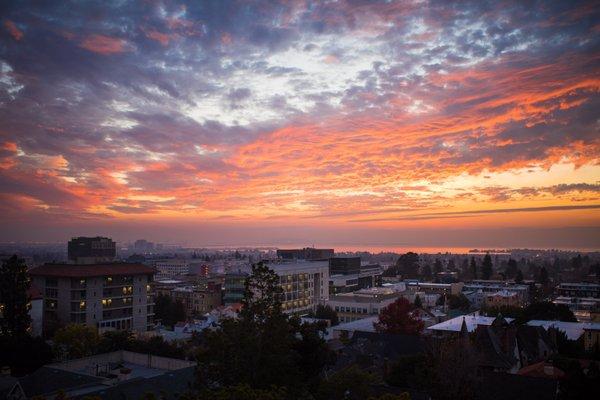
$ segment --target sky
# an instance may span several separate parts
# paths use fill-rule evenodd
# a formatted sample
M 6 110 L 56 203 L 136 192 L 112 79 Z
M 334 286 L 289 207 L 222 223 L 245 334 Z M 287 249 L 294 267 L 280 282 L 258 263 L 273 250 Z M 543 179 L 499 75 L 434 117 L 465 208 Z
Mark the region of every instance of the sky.
M 600 6 L 594 1 L 511 2 L 385 1 L 119 1 L 51 2 L 3 1 L 0 8 L 0 241 L 64 241 L 72 235 L 109 235 L 121 241 L 140 238 L 193 245 L 259 245 L 312 244 L 386 246 L 487 246 L 600 248 Z

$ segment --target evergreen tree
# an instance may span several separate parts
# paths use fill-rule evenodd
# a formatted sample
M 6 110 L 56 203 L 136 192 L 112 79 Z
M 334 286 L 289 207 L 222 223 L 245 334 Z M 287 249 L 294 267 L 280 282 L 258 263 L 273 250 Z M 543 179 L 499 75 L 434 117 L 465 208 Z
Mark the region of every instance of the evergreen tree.
M 422 269 L 422 279 L 425 281 L 430 281 L 432 278 L 432 272 L 431 268 L 427 263 Z
M 477 270 L 477 265 L 476 261 L 474 257 L 471 257 L 470 264 L 470 271 L 472 278 L 473 279 L 477 279 L 478 275 Z
M 547 285 L 549 281 L 547 269 L 546 270 L 545 266 L 542 266 L 539 271 L 538 279 L 537 279 L 539 283 L 545 286 Z
M 441 272 L 442 272 L 443 267 L 441 262 L 440 260 L 436 258 L 434 264 L 434 272 L 436 275 Z
M 482 264 L 482 270 L 481 268 L 482 279 L 487 280 L 492 276 L 493 272 L 493 266 L 491 257 L 489 253 L 487 253 L 484 257 Z
M 523 283 L 523 275 L 520 269 L 518 269 L 515 278 L 515 283 L 519 284 Z
M 508 261 L 505 272 L 507 280 L 508 279 L 513 279 L 516 275 L 518 270 L 519 270 L 518 266 L 517 261 L 511 258 Z
M 415 298 L 414 303 L 414 307 L 417 308 L 421 308 L 422 306 L 422 302 L 419 295 L 416 295 Z
M 2 317 L 0 319 L 0 335 L 16 338 L 25 336 L 30 325 L 31 321 L 28 311 L 29 301 L 27 292 L 31 285 L 30 281 L 27 274 L 27 266 L 23 260 L 14 255 L 3 262 L 0 271 L 0 304 Z

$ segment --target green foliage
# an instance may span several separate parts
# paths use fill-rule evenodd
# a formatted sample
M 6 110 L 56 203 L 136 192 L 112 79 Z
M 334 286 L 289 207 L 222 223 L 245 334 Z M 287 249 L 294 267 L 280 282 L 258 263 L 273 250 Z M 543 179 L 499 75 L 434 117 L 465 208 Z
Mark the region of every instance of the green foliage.
M 493 273 L 493 266 L 491 257 L 489 253 L 487 253 L 484 257 L 482 264 L 481 271 L 481 275 L 484 280 L 490 279 Z
M 154 336 L 147 339 L 141 339 L 135 338 L 129 331 L 111 331 L 103 333 L 98 345 L 98 353 L 103 353 L 121 350 L 126 350 L 140 353 L 172 358 L 186 359 L 186 349 L 174 343 L 167 342 L 160 336 Z
M 241 384 L 223 388 L 213 389 L 204 389 L 192 397 L 182 397 L 182 400 L 189 400 L 193 399 L 202 400 L 206 399 L 217 400 L 286 400 L 290 398 L 288 392 L 285 388 L 277 387 L 273 387 L 265 389 L 259 389 L 253 388 L 249 385 L 245 384 Z
M 448 307 L 451 309 L 458 309 L 466 311 L 469 310 L 470 306 L 470 302 L 469 301 L 464 294 L 460 293 L 456 295 L 451 294 L 447 296 Z
M 469 266 L 471 278 L 473 279 L 477 279 L 478 275 L 477 268 L 477 263 L 474 257 L 471 257 L 470 262 L 470 266 Z
M 507 279 L 512 279 L 516 277 L 518 270 L 519 272 L 517 261 L 511 258 L 510 258 L 507 263 L 505 274 Z
M 403 278 L 418 278 L 419 259 L 419 255 L 413 252 L 409 252 L 400 256 L 396 262 L 396 264 L 385 270 L 383 276 L 391 276 L 402 275 Z
M 100 338 L 96 329 L 95 328 L 79 324 L 70 324 L 56 331 L 53 340 L 56 353 L 62 356 L 63 355 L 69 359 L 80 358 L 92 355 L 96 353 Z
M 421 308 L 422 306 L 422 302 L 419 295 L 416 295 L 414 301 L 414 308 Z
M 522 271 L 519 269 L 518 269 L 514 279 L 515 283 L 520 284 L 522 284 L 524 279 Z
M 27 266 L 23 260 L 14 255 L 3 261 L 0 270 L 0 309 L 2 317 L 0 319 L 0 335 L 14 337 L 23 337 L 27 335 L 27 331 L 30 325 L 31 321 L 28 311 L 28 305 L 29 301 L 27 292 L 31 285 L 30 281 L 27 274 Z
M 350 367 L 338 372 L 331 376 L 327 381 L 323 381 L 320 386 L 316 397 L 320 400 L 360 400 L 365 399 L 372 395 L 372 385 L 380 383 L 379 377 L 366 372 L 355 366 Z
M 53 352 L 51 347 L 40 337 L 33 337 L 27 335 L 17 338 L 5 336 L 0 336 L 0 366 L 10 366 L 11 372 L 14 376 L 21 376 L 29 374 L 46 364 L 51 363 L 53 359 Z
M 336 311 L 331 307 L 327 305 L 317 305 L 315 314 L 314 314 L 316 318 L 321 319 L 326 319 L 330 321 L 331 322 L 331 326 L 334 326 L 339 324 L 339 319 Z
M 154 309 L 155 313 L 155 318 L 161 321 L 163 325 L 172 327 L 174 325 L 178 322 L 186 320 L 185 308 L 183 304 L 180 300 L 175 301 L 169 296 L 160 294 L 156 297 Z
M 273 387 L 285 388 L 290 398 L 298 397 L 303 393 L 315 390 L 319 382 L 319 377 L 324 367 L 333 361 L 332 354 L 319 334 L 319 328 L 313 324 L 301 324 L 299 318 L 290 318 L 282 312 L 279 299 L 282 292 L 279 283 L 279 277 L 264 264 L 260 263 L 253 266 L 252 274 L 247 278 L 242 310 L 238 319 L 223 320 L 218 330 L 205 332 L 203 344 L 198 356 L 198 386 L 205 390 L 216 387 L 229 388 L 238 385 L 246 385 L 252 389 L 267 390 Z
M 392 363 L 385 378 L 386 383 L 392 386 L 417 389 L 427 389 L 430 378 L 429 373 L 431 366 L 426 356 L 424 355 L 411 355 L 409 356 L 402 356 Z

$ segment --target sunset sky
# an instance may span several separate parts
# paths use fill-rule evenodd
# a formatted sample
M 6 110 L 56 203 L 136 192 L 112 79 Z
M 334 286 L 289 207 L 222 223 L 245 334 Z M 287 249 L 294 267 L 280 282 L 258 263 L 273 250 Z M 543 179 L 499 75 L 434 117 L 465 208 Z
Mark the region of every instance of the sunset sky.
M 104 234 L 122 240 L 143 238 L 196 245 L 292 244 L 390 246 L 516 246 L 600 248 L 600 8 L 595 1 L 500 2 L 288 1 L 191 1 L 187 3 L 166 1 L 32 2 L 5 2 L 0 7 L 0 240 L 63 241 L 73 235 Z

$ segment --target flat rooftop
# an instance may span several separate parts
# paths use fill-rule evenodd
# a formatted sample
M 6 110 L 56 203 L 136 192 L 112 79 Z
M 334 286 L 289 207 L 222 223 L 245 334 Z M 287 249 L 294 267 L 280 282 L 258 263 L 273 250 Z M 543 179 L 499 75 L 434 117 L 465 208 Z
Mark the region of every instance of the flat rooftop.
M 38 276 L 72 278 L 128 275 L 147 275 L 154 274 L 155 270 L 148 266 L 138 263 L 104 263 L 102 264 L 46 264 L 33 268 L 28 271 L 29 275 Z
M 296 260 L 289 262 L 284 262 L 270 263 L 265 265 L 277 273 L 283 273 L 288 272 L 317 270 L 323 268 L 328 268 L 329 266 L 328 261 L 297 261 Z

